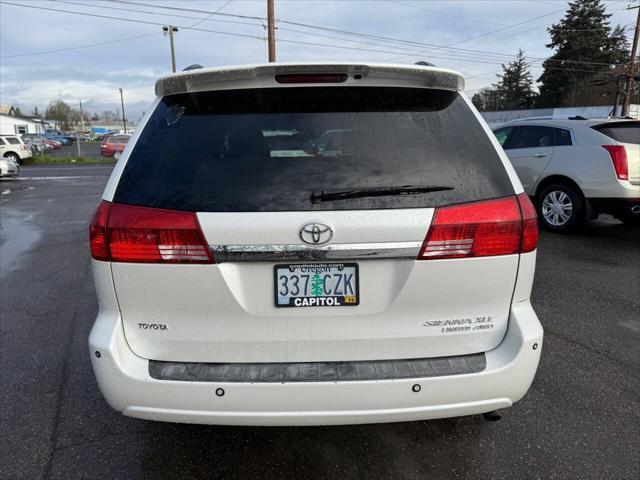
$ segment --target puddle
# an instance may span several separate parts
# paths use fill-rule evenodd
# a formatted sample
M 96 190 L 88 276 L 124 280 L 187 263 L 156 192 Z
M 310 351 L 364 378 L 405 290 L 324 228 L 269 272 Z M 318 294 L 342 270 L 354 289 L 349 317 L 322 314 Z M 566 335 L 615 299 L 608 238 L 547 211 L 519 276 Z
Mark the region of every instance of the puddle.
M 42 233 L 40 229 L 34 223 L 35 213 L 28 213 L 19 209 L 10 207 L 5 205 L 2 209 L 2 214 L 0 217 L 0 279 L 4 278 L 11 272 L 19 268 L 26 255 L 38 241 L 41 237 Z

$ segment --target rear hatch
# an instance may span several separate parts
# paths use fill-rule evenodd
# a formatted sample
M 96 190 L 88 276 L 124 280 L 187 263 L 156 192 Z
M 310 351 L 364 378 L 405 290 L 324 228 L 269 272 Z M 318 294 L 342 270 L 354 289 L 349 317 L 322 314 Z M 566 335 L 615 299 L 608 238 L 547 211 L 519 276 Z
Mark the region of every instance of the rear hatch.
M 498 345 L 505 332 L 518 266 L 521 228 L 518 205 L 510 179 L 492 143 L 465 100 L 456 90 L 404 88 L 357 83 L 350 76 L 346 85 L 270 85 L 265 88 L 201 91 L 163 96 L 134 144 L 114 193 L 110 216 L 114 232 L 106 234 L 121 257 L 112 263 L 113 278 L 128 344 L 140 357 L 161 360 L 209 362 L 273 362 L 396 359 L 448 356 L 486 351 Z M 181 240 L 162 230 L 173 222 L 194 230 Z M 158 234 L 158 258 L 146 258 L 141 244 Z M 207 248 L 211 249 L 216 263 L 209 263 Z M 422 245 L 431 227 L 430 241 Z
M 634 120 L 630 121 L 621 121 L 609 122 L 591 127 L 624 146 L 626 152 L 627 174 L 629 182 L 634 185 L 640 185 L 640 121 Z

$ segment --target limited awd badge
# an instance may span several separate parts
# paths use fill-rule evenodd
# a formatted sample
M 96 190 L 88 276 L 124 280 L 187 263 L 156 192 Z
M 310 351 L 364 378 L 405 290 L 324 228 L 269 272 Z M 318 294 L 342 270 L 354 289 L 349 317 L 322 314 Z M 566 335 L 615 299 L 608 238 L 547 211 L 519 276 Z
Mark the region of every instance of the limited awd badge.
M 299 235 L 302 241 L 311 245 L 322 245 L 327 243 L 333 238 L 333 229 L 329 226 L 322 223 L 311 222 L 305 224 L 301 227 Z

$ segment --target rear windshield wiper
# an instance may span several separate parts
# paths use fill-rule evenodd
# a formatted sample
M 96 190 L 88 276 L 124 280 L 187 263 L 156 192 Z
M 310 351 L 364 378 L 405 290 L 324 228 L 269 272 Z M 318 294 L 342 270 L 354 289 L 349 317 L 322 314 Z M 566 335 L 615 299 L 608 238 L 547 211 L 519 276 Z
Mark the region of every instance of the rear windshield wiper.
M 355 188 L 347 190 L 333 191 L 328 191 L 322 190 L 319 192 L 312 192 L 310 199 L 312 204 L 329 201 L 368 197 L 386 196 L 407 195 L 421 194 L 442 191 L 453 190 L 454 186 L 439 186 L 431 185 L 427 186 L 413 185 L 404 185 L 400 186 L 390 186 L 368 187 Z

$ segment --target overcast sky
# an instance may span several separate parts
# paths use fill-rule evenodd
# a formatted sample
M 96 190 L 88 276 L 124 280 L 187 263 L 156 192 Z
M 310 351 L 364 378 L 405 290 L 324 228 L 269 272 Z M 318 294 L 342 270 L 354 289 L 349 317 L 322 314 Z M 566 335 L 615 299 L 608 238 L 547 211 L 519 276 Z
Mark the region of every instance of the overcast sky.
M 170 23 L 182 27 L 175 38 L 178 69 L 194 63 L 210 66 L 265 62 L 267 53 L 263 20 L 159 8 L 163 6 L 253 17 L 266 17 L 266 0 L 135 0 L 125 3 L 107 0 L 0 0 L 0 102 L 20 106 L 24 113 L 30 113 L 36 104 L 42 112 L 50 100 L 59 98 L 76 105 L 81 98 L 90 112 L 119 109 L 119 86 L 124 90 L 127 117 L 136 121 L 152 100 L 154 80 L 170 72 L 169 41 L 161 32 L 161 25 Z M 467 78 L 467 93 L 471 95 L 478 89 L 493 82 L 502 62 L 507 62 L 521 47 L 533 63 L 532 70 L 536 78 L 540 73 L 541 60 L 553 53 L 544 46 L 550 40 L 546 28 L 563 17 L 567 4 L 566 0 L 407 0 L 351 1 L 275 0 L 277 25 L 277 59 L 281 61 L 337 60 L 412 62 L 424 60 L 463 72 Z M 613 24 L 626 25 L 630 42 L 637 10 L 627 10 L 628 5 L 638 5 L 638 0 L 609 0 L 605 2 Z M 399 42 L 295 25 L 283 21 L 299 23 L 405 41 Z M 117 17 L 113 19 L 74 14 L 69 12 Z M 245 35 L 239 36 L 217 33 L 213 31 Z M 58 13 L 44 8 L 68 11 Z M 32 7 L 11 5 L 6 2 Z

